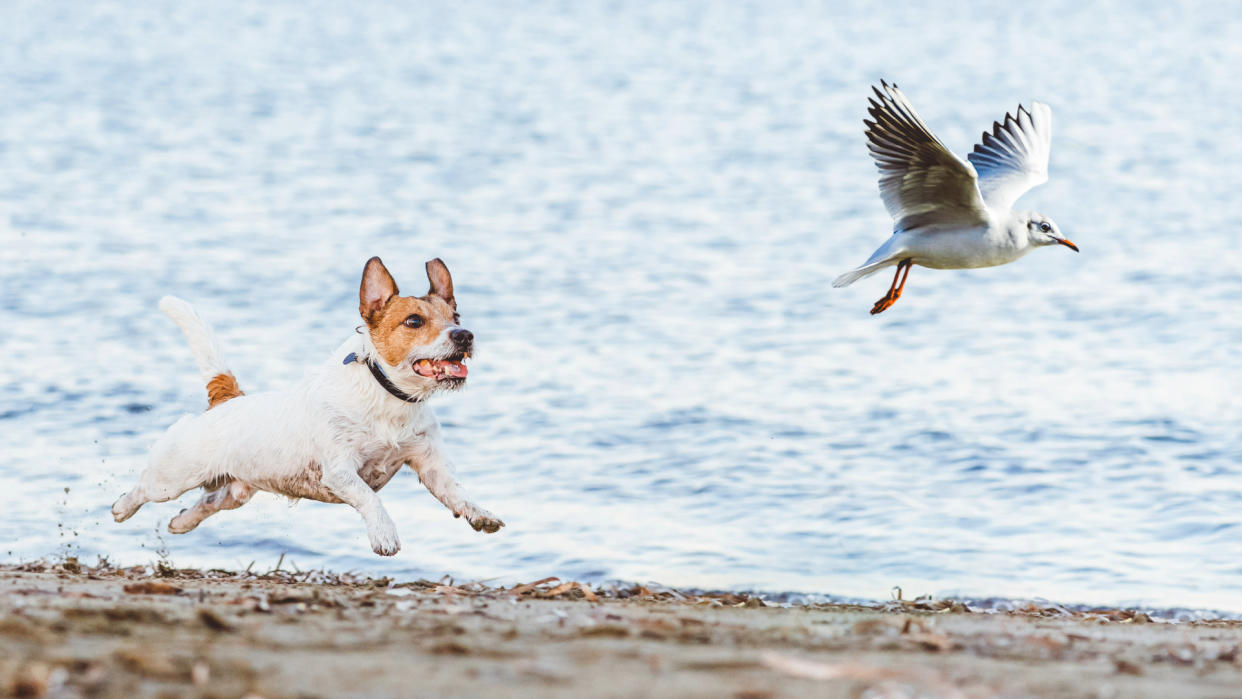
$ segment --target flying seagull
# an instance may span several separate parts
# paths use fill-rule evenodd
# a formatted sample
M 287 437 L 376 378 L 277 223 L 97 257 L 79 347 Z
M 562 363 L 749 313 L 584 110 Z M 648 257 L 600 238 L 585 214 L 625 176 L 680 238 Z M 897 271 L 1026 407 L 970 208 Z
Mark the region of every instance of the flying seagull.
M 882 81 L 868 111 L 872 119 L 866 120 L 868 148 L 880 172 L 880 194 L 895 222 L 893 235 L 861 266 L 836 278 L 833 287 L 843 287 L 895 264 L 898 268 L 889 291 L 871 309 L 873 315 L 888 309 L 900 296 L 912 265 L 938 269 L 982 268 L 1013 262 L 1037 247 L 1059 244 L 1076 251 L 1079 247 L 1063 236 L 1054 221 L 1041 213 L 1012 211 L 1012 204 L 1029 189 L 1046 182 L 1051 140 L 1051 109 L 1045 104 L 1033 101 L 1031 111 L 1019 105 L 1016 116 L 1007 113 L 1003 123 L 996 122 L 964 161 L 953 154 L 928 128 L 898 87 Z

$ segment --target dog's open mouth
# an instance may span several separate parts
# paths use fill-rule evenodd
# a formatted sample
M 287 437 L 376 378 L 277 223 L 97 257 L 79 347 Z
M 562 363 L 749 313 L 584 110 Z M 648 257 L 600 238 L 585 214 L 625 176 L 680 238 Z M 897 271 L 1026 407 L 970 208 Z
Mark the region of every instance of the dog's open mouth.
M 438 381 L 455 380 L 464 380 L 467 376 L 468 370 L 464 363 L 465 355 L 459 355 L 452 358 L 438 360 L 434 359 L 420 359 L 414 362 L 412 366 L 415 372 L 421 376 L 434 379 Z

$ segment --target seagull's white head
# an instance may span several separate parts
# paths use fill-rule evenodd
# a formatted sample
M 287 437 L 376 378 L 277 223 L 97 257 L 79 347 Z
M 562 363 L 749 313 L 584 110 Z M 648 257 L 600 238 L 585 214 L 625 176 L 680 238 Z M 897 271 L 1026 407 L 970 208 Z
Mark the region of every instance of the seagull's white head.
M 1034 246 L 1046 246 L 1056 244 L 1064 245 L 1077 252 L 1079 248 L 1072 242 L 1062 235 L 1056 223 L 1046 216 L 1039 213 L 1029 213 L 1024 215 L 1030 243 Z

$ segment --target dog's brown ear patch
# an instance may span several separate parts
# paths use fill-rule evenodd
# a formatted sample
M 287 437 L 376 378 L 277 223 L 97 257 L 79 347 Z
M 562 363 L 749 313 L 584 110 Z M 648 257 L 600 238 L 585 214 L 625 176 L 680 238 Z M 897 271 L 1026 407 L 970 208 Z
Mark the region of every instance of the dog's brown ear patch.
M 360 288 L 360 315 L 368 325 L 374 327 L 379 313 L 390 299 L 398 294 L 398 288 L 395 281 L 378 256 L 369 259 L 365 266 Z
M 438 296 L 446 301 L 456 311 L 456 306 L 451 275 L 445 263 L 438 257 L 426 263 L 426 270 L 430 285 L 428 295 Z

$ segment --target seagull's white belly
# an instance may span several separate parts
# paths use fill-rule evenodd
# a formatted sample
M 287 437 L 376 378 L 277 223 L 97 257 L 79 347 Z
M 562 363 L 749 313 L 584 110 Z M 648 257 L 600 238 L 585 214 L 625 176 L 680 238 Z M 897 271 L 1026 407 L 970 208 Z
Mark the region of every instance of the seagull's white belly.
M 945 231 L 945 230 L 906 233 L 909 237 L 904 246 L 915 264 L 932 269 L 963 269 L 996 266 L 1015 261 L 1027 253 L 1031 248 L 1003 234 L 999 234 L 988 228 Z

